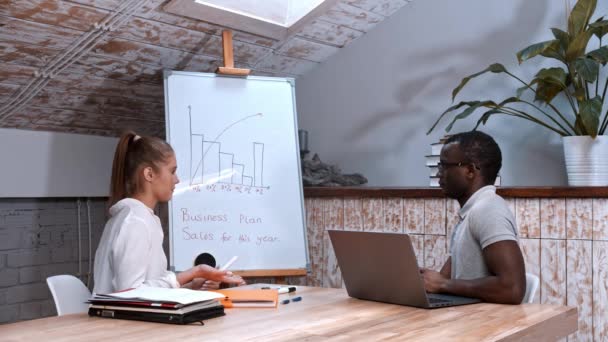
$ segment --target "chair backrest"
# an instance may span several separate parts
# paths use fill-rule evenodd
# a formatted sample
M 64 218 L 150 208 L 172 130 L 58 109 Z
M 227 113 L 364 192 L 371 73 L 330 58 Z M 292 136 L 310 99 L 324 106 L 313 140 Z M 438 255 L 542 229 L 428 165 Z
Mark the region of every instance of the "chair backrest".
M 47 282 L 55 303 L 58 316 L 75 313 L 88 312 L 88 304 L 85 302 L 91 297 L 91 293 L 81 280 L 71 275 L 58 275 L 56 276 L 48 277 Z
M 526 290 L 524 298 L 522 303 L 532 303 L 539 286 L 539 278 L 535 275 L 530 273 L 526 273 Z

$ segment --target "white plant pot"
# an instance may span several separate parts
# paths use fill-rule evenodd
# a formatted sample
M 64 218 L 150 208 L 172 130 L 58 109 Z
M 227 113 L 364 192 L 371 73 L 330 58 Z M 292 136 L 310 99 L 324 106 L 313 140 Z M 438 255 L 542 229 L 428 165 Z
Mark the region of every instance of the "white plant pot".
M 594 140 L 589 136 L 568 136 L 563 138 L 564 153 L 569 186 L 608 186 L 608 136 L 597 136 Z

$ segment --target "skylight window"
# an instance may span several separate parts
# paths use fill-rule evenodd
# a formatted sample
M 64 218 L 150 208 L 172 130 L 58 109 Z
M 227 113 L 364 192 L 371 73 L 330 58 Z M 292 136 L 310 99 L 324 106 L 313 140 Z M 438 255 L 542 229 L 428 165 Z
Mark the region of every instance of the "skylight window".
M 328 8 L 338 0 L 171 0 L 162 8 L 167 12 L 200 20 L 246 32 L 280 40 L 299 27 L 312 20 L 322 12 L 324 7 Z
M 195 0 L 197 3 L 228 11 L 253 18 L 282 26 L 287 28 L 291 26 L 323 2 L 325 0 Z

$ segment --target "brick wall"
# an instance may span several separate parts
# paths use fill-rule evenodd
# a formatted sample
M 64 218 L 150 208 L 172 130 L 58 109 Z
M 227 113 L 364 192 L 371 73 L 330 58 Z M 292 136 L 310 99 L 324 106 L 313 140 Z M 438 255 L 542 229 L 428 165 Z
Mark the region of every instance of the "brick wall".
M 0 323 L 5 323 L 56 315 L 54 304 L 46 283 L 46 277 L 61 274 L 78 275 L 78 212 L 77 199 L 0 199 Z M 106 220 L 105 211 L 106 199 L 90 199 L 92 238 L 92 255 L 93 257 Z M 87 283 L 88 261 L 88 225 L 86 199 L 82 199 L 80 212 L 82 257 L 82 280 Z

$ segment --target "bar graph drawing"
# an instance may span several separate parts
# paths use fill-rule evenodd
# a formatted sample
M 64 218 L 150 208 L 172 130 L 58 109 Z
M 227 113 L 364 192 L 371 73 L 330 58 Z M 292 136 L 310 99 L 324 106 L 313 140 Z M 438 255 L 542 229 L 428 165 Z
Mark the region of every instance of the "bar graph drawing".
M 206 185 L 218 183 L 247 186 L 247 187 L 269 189 L 269 187 L 264 182 L 264 143 L 258 142 L 250 142 L 253 159 L 252 165 L 247 165 L 240 161 L 239 157 L 229 151 L 224 151 L 220 139 L 222 135 L 235 125 L 242 122 L 250 119 L 263 117 L 262 113 L 247 116 L 230 124 L 225 128 L 214 138 L 210 139 L 204 134 L 193 132 L 192 127 L 192 109 L 190 105 L 188 107 L 190 138 L 190 185 Z

